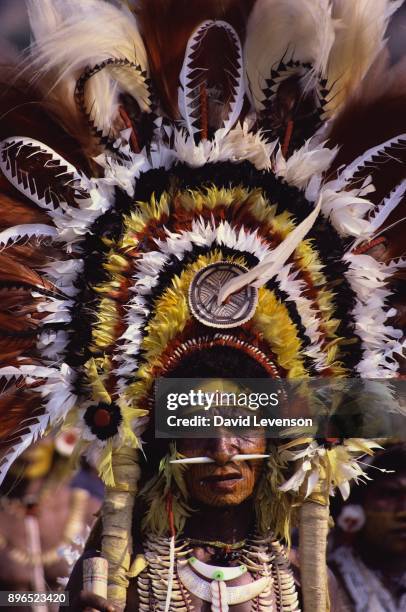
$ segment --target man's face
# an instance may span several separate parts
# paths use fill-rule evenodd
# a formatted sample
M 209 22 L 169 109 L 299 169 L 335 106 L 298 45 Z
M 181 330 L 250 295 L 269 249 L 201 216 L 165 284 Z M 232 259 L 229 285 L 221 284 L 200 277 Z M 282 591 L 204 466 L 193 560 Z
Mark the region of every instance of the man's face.
M 364 543 L 369 546 L 373 546 L 377 550 L 389 552 L 397 555 L 406 553 L 406 472 L 402 471 L 395 475 L 380 479 L 376 483 L 371 485 L 364 502 L 364 508 L 366 515 L 366 522 L 363 532 Z
M 226 436 L 212 439 L 183 439 L 178 441 L 177 446 L 179 452 L 187 457 L 208 457 L 214 460 L 214 463 L 189 464 L 185 472 L 185 480 L 190 497 L 194 500 L 209 506 L 221 507 L 239 505 L 253 494 L 264 460 L 260 459 L 234 462 L 232 458 L 236 455 L 251 454 L 264 454 L 266 450 L 266 443 L 265 436 L 245 437 L 233 437 Z

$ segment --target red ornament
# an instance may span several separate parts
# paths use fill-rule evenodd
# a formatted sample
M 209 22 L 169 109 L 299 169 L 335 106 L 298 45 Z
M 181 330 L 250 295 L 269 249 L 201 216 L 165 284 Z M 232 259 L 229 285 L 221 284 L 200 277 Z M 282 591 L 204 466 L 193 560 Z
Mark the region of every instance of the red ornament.
M 64 437 L 63 439 L 65 443 L 71 445 L 75 444 L 78 438 L 77 434 L 73 432 L 66 432 Z
M 98 427 L 106 427 L 110 425 L 111 420 L 111 416 L 110 412 L 106 409 L 102 408 L 100 408 L 95 412 L 94 417 L 94 424 Z

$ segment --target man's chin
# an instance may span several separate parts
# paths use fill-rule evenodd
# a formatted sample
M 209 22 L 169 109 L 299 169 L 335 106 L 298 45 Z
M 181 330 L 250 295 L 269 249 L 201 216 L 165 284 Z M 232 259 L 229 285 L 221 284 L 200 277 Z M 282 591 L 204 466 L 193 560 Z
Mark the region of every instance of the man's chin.
M 195 500 L 199 503 L 203 503 L 205 506 L 222 508 L 227 507 L 234 507 L 239 505 L 246 501 L 250 496 L 250 495 L 243 494 L 239 495 L 231 492 L 227 494 L 218 495 L 214 495 L 201 497 Z

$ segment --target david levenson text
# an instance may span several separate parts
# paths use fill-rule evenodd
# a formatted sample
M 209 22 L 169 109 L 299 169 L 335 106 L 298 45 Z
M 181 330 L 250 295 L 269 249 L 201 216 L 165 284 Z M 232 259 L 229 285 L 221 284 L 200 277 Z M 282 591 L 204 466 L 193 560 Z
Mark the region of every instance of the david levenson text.
M 189 427 L 193 428 L 200 427 L 242 427 L 246 428 L 259 427 L 275 428 L 286 427 L 313 427 L 313 420 L 310 418 L 258 418 L 256 414 L 243 416 L 233 417 L 224 417 L 220 415 L 209 416 L 195 415 L 191 417 L 178 417 L 174 415 L 167 416 L 167 425 L 170 427 Z

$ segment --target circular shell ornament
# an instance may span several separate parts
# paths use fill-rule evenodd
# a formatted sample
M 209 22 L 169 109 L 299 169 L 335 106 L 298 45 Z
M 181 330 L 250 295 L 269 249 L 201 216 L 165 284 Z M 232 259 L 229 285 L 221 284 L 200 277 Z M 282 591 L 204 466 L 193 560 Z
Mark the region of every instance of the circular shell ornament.
M 245 266 L 229 262 L 217 262 L 200 269 L 192 280 L 189 290 L 189 306 L 194 317 L 206 326 L 218 328 L 231 328 L 240 326 L 252 318 L 258 303 L 258 290 L 251 286 L 246 286 L 229 296 L 223 304 L 218 304 L 218 297 L 220 288 L 233 278 L 247 272 Z

